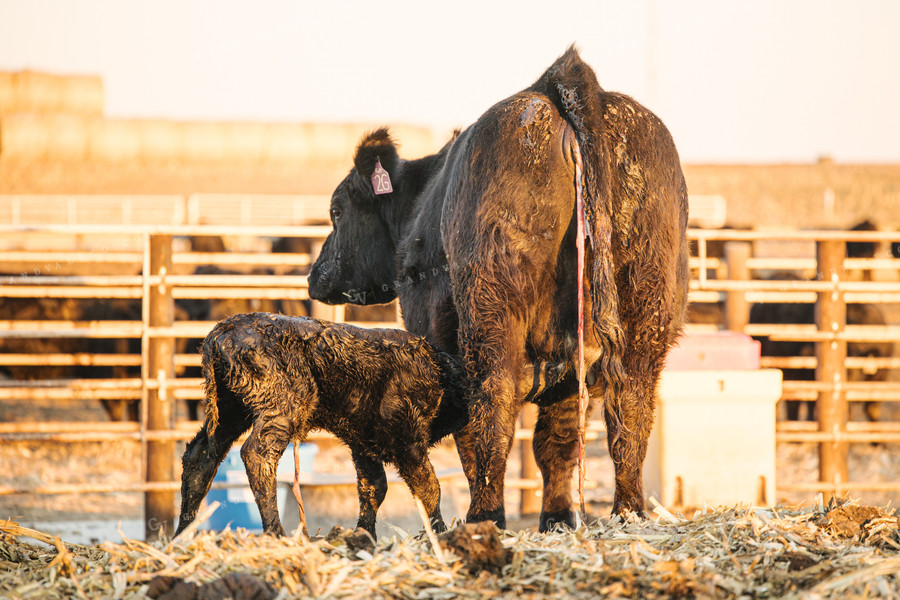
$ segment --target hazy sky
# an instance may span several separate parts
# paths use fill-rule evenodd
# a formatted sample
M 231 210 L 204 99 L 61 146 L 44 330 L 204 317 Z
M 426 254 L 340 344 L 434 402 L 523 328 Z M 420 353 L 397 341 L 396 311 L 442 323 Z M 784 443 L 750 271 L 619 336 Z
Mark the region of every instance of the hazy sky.
M 104 76 L 108 116 L 192 119 L 312 120 L 421 123 L 443 128 L 466 125 L 495 102 L 529 85 L 571 42 L 576 42 L 606 89 L 628 93 L 651 108 L 669 125 L 684 162 L 807 162 L 827 154 L 842 162 L 900 162 L 900 3 L 896 0 L 733 0 L 531 1 L 458 0 L 441 3 L 403 0 L 252 1 L 214 0 L 0 0 L 0 70 L 29 69 Z

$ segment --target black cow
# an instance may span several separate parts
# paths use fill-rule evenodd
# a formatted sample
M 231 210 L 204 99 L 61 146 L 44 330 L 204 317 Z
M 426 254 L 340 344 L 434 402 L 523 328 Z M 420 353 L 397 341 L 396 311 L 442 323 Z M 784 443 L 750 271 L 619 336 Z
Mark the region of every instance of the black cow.
M 749 322 L 756 324 L 783 324 L 815 325 L 815 305 L 806 303 L 757 303 L 750 307 Z M 816 355 L 815 343 L 810 341 L 775 341 L 766 336 L 754 336 L 761 344 L 761 355 L 772 357 L 812 357 Z M 887 325 L 883 310 L 875 304 L 846 304 L 846 324 L 851 325 Z M 847 355 L 851 357 L 886 358 L 893 355 L 895 345 L 890 342 L 849 342 L 847 346 Z M 786 403 L 786 418 L 791 421 L 816 419 L 816 401 L 806 402 L 789 399 Z M 884 369 L 850 369 L 847 374 L 848 381 L 857 382 L 881 382 L 887 379 L 888 371 Z M 865 241 L 849 241 L 844 245 L 847 258 L 874 258 L 876 254 L 876 244 Z M 783 369 L 784 379 L 794 381 L 815 381 L 815 369 Z M 865 402 L 864 407 L 865 415 L 871 421 L 878 421 L 881 404 L 877 402 Z M 878 227 L 869 220 L 865 220 L 852 227 L 849 231 L 877 231 Z M 773 273 L 772 280 L 798 281 L 800 277 L 790 272 Z M 865 281 L 871 278 L 867 271 L 860 275 Z M 801 408 L 806 408 L 805 415 L 801 414 Z
M 802 303 L 761 303 L 752 305 L 750 312 L 750 322 L 764 324 L 791 324 L 810 325 L 815 324 L 815 305 Z M 815 343 L 810 341 L 773 341 L 767 336 L 754 336 L 761 344 L 761 355 L 775 357 L 812 357 L 816 355 Z M 846 321 L 848 325 L 887 325 L 884 314 L 878 306 L 869 304 L 846 304 Z M 847 355 L 851 357 L 874 358 L 887 358 L 893 356 L 895 346 L 890 342 L 848 342 Z M 847 380 L 854 382 L 881 382 L 887 379 L 888 369 L 850 369 L 847 374 Z M 816 420 L 815 401 L 806 402 L 806 415 L 801 414 L 804 402 L 791 400 L 786 402 L 786 418 L 794 422 L 805 416 L 805 420 Z M 784 380 L 813 381 L 815 377 L 815 369 L 783 369 Z M 877 421 L 880 414 L 880 402 L 866 402 L 863 407 L 869 421 Z
M 467 521 L 492 520 L 505 527 L 504 476 L 519 409 L 525 397 L 541 404 L 532 444 L 544 483 L 540 528 L 545 531 L 555 522 L 572 525 L 571 477 L 576 461 L 577 426 L 576 367 L 577 290 L 583 284 L 588 384 L 604 397 L 609 446 L 616 473 L 615 512 L 644 510 L 641 470 L 654 412 L 654 390 L 667 353 L 682 328 L 689 277 L 686 240 L 687 192 L 675 146 L 662 121 L 631 98 L 602 90 L 590 68 L 571 47 L 533 85 L 495 105 L 436 154 L 416 160 L 401 160 L 386 128 L 365 136 L 356 151 L 353 168 L 331 197 L 333 229 L 309 275 L 311 297 L 330 303 L 383 303 L 398 295 L 407 329 L 464 360 L 471 386 L 470 425 L 455 437 L 473 495 Z M 584 165 L 585 213 L 589 232 L 584 273 L 576 271 L 576 163 L 579 153 Z M 516 389 L 526 376 L 542 384 L 525 395 Z M 386 193 L 385 175 L 376 169 L 379 164 L 388 173 L 393 191 Z
M 94 321 L 111 320 L 132 321 L 141 319 L 140 301 L 125 299 L 53 298 L 20 298 L 0 296 L 0 320 L 53 320 Z M 130 338 L 38 338 L 0 339 L 0 353 L 55 354 L 140 354 L 140 339 Z M 139 377 L 141 367 L 91 365 L 87 364 L 61 365 L 0 365 L 0 376 L 24 381 Z M 102 399 L 101 403 L 111 421 L 137 420 L 139 404 L 133 400 Z
M 425 341 L 401 330 L 360 328 L 308 318 L 259 313 L 236 315 L 217 324 L 203 342 L 202 360 L 207 400 L 205 423 L 183 453 L 182 506 L 176 535 L 192 522 L 219 465 L 239 435 L 251 431 L 240 451 L 266 533 L 283 535 L 275 492 L 277 463 L 291 440 L 303 441 L 312 429 L 328 430 L 349 447 L 357 473 L 360 510 L 358 524 L 375 537 L 375 515 L 388 489 L 383 462 L 394 464 L 416 498 L 420 499 L 436 530 L 446 530 L 440 511 L 440 487 L 427 453 L 429 447 L 466 424 L 467 414 L 462 388 L 462 368 L 453 357 L 436 351 Z

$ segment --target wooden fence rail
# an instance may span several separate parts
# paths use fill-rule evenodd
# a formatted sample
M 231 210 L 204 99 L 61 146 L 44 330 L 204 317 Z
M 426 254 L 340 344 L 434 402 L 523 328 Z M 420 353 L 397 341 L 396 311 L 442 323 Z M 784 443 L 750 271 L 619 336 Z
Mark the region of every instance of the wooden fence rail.
M 215 323 L 176 321 L 172 312 L 175 300 L 240 298 L 309 300 L 305 275 L 285 274 L 286 268 L 308 268 L 330 228 L 321 226 L 257 227 L 175 225 L 169 226 L 82 226 L 0 227 L 3 242 L 0 260 L 36 268 L 0 277 L 0 298 L 120 298 L 141 300 L 141 320 L 119 321 L 14 320 L 0 313 L 0 344 L 9 339 L 140 339 L 141 354 L 90 353 L 0 354 L 0 367 L 11 365 L 103 366 L 140 367 L 140 375 L 121 378 L 0 382 L 0 401 L 31 398 L 140 401 L 140 422 L 80 426 L 49 423 L 0 424 L 0 441 L 13 443 L 38 440 L 62 443 L 122 439 L 140 443 L 143 451 L 142 485 L 110 486 L 109 491 L 145 491 L 148 520 L 171 523 L 174 516 L 174 478 L 175 442 L 190 438 L 199 423 L 174 421 L 173 401 L 200 399 L 200 379 L 175 375 L 180 369 L 199 365 L 198 355 L 179 353 L 175 344 L 179 339 L 202 338 Z M 815 356 L 765 358 L 763 367 L 816 369 L 816 381 L 784 383 L 784 399 L 817 399 L 820 419 L 813 429 L 778 423 L 778 442 L 806 441 L 820 444 L 820 470 L 818 482 L 778 483 L 781 491 L 900 490 L 900 484 L 851 481 L 846 465 L 847 449 L 850 443 L 900 443 L 900 428 L 884 428 L 885 423 L 862 424 L 848 421 L 848 403 L 900 401 L 900 378 L 874 383 L 847 382 L 847 369 L 900 369 L 900 357 L 846 357 L 846 343 L 866 341 L 900 342 L 900 323 L 887 326 L 846 325 L 847 302 L 900 303 L 900 259 L 850 259 L 843 256 L 846 241 L 884 242 L 898 237 L 894 233 L 818 231 L 769 233 L 756 231 L 690 230 L 697 251 L 692 258 L 691 302 L 721 306 L 724 320 L 710 325 L 778 339 L 812 341 L 818 349 Z M 199 253 L 174 251 L 178 236 L 211 236 L 251 238 L 301 237 L 310 241 L 311 253 L 275 255 L 263 252 Z M 113 251 L 93 252 L 40 251 L 11 248 L 11 239 L 45 235 L 131 237 L 140 240 Z M 750 325 L 747 313 L 752 302 L 817 302 L 817 317 L 815 325 Z M 530 432 L 533 415 L 526 413 L 516 436 L 523 454 L 521 478 L 523 512 L 534 511 L 539 504 L 539 476 L 530 454 Z M 770 241 L 808 242 L 818 248 L 816 257 L 754 257 L 754 244 Z M 178 269 L 211 263 L 236 268 L 272 267 L 276 274 L 192 275 Z M 0 487 L 0 495 L 26 493 L 71 493 L 79 487 L 48 485 L 32 489 Z M 763 281 L 758 273 L 787 269 L 818 276 L 813 279 Z M 849 280 L 847 273 L 857 271 L 894 273 L 893 279 L 863 281 Z M 131 274 L 103 275 L 93 272 L 96 265 L 122 265 L 132 270 Z M 314 304 L 313 314 L 342 321 L 342 311 Z M 709 256 L 709 244 L 726 241 L 724 256 Z M 56 274 L 52 266 L 59 262 L 81 274 Z M 595 438 L 603 434 L 602 422 L 593 422 L 589 434 Z

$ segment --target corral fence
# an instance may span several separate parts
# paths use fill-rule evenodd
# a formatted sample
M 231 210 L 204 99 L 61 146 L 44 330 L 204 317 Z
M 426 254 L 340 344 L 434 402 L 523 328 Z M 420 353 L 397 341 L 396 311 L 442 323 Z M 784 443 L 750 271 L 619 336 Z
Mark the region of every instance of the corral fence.
M 690 230 L 695 246 L 692 266 L 691 301 L 721 308 L 720 327 L 779 342 L 808 342 L 814 345 L 814 353 L 795 356 L 762 356 L 761 367 L 784 369 L 815 369 L 815 379 L 807 381 L 785 380 L 781 400 L 816 402 L 816 420 L 777 422 L 775 439 L 780 442 L 819 442 L 819 482 L 778 482 L 779 491 L 843 493 L 862 490 L 900 492 L 900 481 L 879 483 L 849 480 L 847 461 L 849 443 L 900 443 L 900 422 L 850 421 L 850 404 L 900 402 L 900 362 L 895 345 L 887 356 L 848 356 L 848 343 L 886 343 L 890 347 L 900 340 L 898 320 L 847 324 L 848 305 L 864 305 L 896 310 L 900 302 L 900 260 L 891 257 L 889 247 L 898 238 L 897 232 L 855 231 L 766 231 Z M 814 304 L 814 323 L 750 323 L 750 306 L 755 303 Z M 849 259 L 846 249 L 855 242 L 870 245 L 871 257 Z M 887 375 L 872 381 L 849 376 L 854 373 L 880 373 Z
M 119 347 L 117 352 L 0 352 L 0 367 L 70 366 L 129 369 L 127 376 L 28 380 L 0 379 L 0 402 L 44 401 L 101 402 L 113 407 L 125 404 L 138 407 L 137 420 L 129 422 L 0 422 L 0 442 L 98 443 L 129 439 L 141 445 L 142 467 L 140 484 L 45 484 L 37 486 L 0 486 L 0 495 L 127 492 L 144 493 L 148 538 L 157 534 L 161 523 L 171 532 L 175 493 L 181 486 L 175 479 L 176 442 L 191 439 L 201 423 L 185 419 L 184 404 L 202 400 L 201 378 L 185 376 L 185 369 L 200 367 L 200 354 L 184 350 L 184 341 L 203 339 L 216 322 L 188 320 L 174 308 L 184 301 L 211 300 L 289 301 L 312 316 L 344 322 L 345 307 L 332 307 L 309 301 L 306 274 L 328 232 L 328 197 L 218 194 L 196 194 L 189 196 L 0 196 L 0 221 L 11 222 L 0 230 L 0 302 L 43 298 L 115 301 L 131 300 L 140 307 L 131 320 L 39 318 L 17 319 L 0 307 L 0 343 L 23 340 L 133 340 L 139 347 Z M 522 476 L 506 483 L 533 499 L 539 483 L 529 449 L 535 411 L 529 410 L 524 418 L 533 423 L 516 433 L 527 456 Z M 381 321 L 354 321 L 361 326 L 399 326 L 396 309 L 380 312 Z M 225 238 L 229 251 L 194 251 L 192 244 L 208 249 L 216 238 Z M 296 240 L 292 252 L 271 252 L 278 240 Z M 211 265 L 228 269 L 228 273 L 197 273 L 198 268 Z M 313 431 L 308 440 L 319 442 L 333 439 L 329 434 Z M 243 484 L 214 482 L 213 488 L 237 487 Z M 322 485 L 330 485 L 334 478 L 325 478 Z
M 130 440 L 142 446 L 141 484 L 46 484 L 33 487 L 0 486 L 0 494 L 55 494 L 97 492 L 144 492 L 148 539 L 158 533 L 151 523 L 173 523 L 178 483 L 175 479 L 176 441 L 191 439 L 200 423 L 180 418 L 175 404 L 201 399 L 201 379 L 178 374 L 199 364 L 199 355 L 182 351 L 184 340 L 204 338 L 215 322 L 178 319 L 174 308 L 179 301 L 217 299 L 287 300 L 305 303 L 311 315 L 344 321 L 344 308 L 309 303 L 306 274 L 327 233 L 327 197 L 194 195 L 190 197 L 78 197 L 0 197 L 0 238 L 0 296 L 0 300 L 47 298 L 130 300 L 140 304 L 139 318 L 124 320 L 11 319 L 0 313 L 0 340 L 108 339 L 140 341 L 139 351 L 62 353 L 0 352 L 0 366 L 50 365 L 131 368 L 132 377 L 0 381 L 0 403 L 30 399 L 131 403 L 140 409 L 136 422 L 0 422 L 0 442 L 42 441 L 60 443 Z M 848 357 L 847 343 L 865 341 L 900 341 L 898 325 L 847 325 L 847 303 L 900 304 L 900 260 L 885 257 L 884 251 L 866 259 L 846 259 L 846 242 L 861 241 L 883 247 L 898 236 L 892 232 L 796 231 L 772 232 L 693 229 L 688 233 L 693 242 L 691 297 L 696 306 L 720 311 L 720 318 L 689 326 L 689 330 L 728 328 L 774 339 L 811 341 L 817 346 L 815 356 L 764 358 L 763 367 L 816 369 L 815 381 L 785 382 L 783 400 L 816 400 L 818 421 L 777 423 L 776 440 L 818 442 L 821 451 L 818 482 L 778 482 L 779 491 L 843 493 L 852 490 L 900 491 L 900 483 L 851 482 L 846 468 L 849 443 L 900 442 L 900 422 L 850 422 L 848 403 L 900 401 L 898 378 L 877 382 L 849 382 L 847 372 L 862 369 L 900 370 L 897 356 Z M 529 452 L 535 411 L 528 409 L 516 434 L 522 454 L 521 478 L 506 481 L 508 487 L 522 489 L 521 512 L 533 512 L 539 508 L 540 478 Z M 816 303 L 815 325 L 749 324 L 749 305 L 760 302 Z M 222 237 L 229 240 L 230 252 L 191 251 L 186 239 Z M 273 254 L 273 241 L 282 237 L 304 241 L 306 250 Z M 215 265 L 232 269 L 228 274 L 196 274 L 196 266 Z M 601 420 L 590 422 L 589 438 L 595 439 L 604 432 Z M 56 214 L 57 224 L 27 216 Z M 770 277 L 786 270 L 795 274 L 792 279 Z M 772 246 L 789 248 L 787 252 L 770 251 Z M 55 201 L 60 210 L 46 210 Z M 311 440 L 329 437 L 318 432 Z M 206 217 L 215 212 L 218 223 Z

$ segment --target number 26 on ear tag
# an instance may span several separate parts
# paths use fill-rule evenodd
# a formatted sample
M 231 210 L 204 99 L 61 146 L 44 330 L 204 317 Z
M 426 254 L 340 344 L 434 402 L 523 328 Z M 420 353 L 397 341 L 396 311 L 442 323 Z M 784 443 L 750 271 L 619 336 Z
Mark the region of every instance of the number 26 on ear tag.
M 372 174 L 371 179 L 375 195 L 389 194 L 393 192 L 393 190 L 389 174 L 382 166 L 380 162 L 380 158 L 377 158 L 375 168 Z

